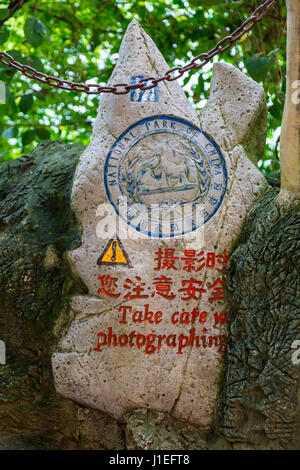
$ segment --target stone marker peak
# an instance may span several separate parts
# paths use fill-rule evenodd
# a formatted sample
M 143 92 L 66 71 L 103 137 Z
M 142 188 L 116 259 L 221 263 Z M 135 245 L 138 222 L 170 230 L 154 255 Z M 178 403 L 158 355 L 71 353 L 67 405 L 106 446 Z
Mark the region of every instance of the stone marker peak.
M 154 89 L 144 91 L 134 90 L 126 95 L 103 94 L 100 98 L 98 115 L 94 127 L 93 137 L 97 137 L 104 125 L 113 135 L 117 135 L 120 129 L 124 130 L 125 122 L 122 117 L 126 116 L 126 124 L 132 124 L 138 120 L 150 115 L 159 114 L 176 115 L 197 125 L 198 119 L 195 111 L 187 99 L 183 90 L 177 81 L 169 82 L 163 81 Z M 120 48 L 118 61 L 107 84 L 112 85 L 116 83 L 136 83 L 140 77 L 158 77 L 164 75 L 169 67 L 155 43 L 136 20 L 132 20 L 124 35 Z

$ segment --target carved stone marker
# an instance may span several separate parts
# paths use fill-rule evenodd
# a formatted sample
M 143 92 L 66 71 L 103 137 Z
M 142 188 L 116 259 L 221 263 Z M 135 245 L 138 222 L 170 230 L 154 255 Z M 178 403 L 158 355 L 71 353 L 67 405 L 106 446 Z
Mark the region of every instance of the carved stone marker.
M 125 95 L 102 95 L 90 145 L 82 155 L 76 172 L 72 194 L 73 208 L 82 226 L 82 244 L 67 255 L 73 271 L 87 287 L 88 294 L 72 298 L 70 318 L 64 334 L 51 359 L 57 392 L 82 404 L 104 411 L 121 420 L 127 410 L 142 407 L 164 412 L 206 428 L 211 425 L 221 375 L 223 354 L 226 350 L 226 315 L 230 314 L 225 304 L 222 272 L 249 208 L 266 187 L 265 179 L 255 166 L 264 148 L 266 132 L 266 111 L 263 88 L 231 65 L 217 63 L 214 67 L 210 97 L 199 117 L 177 82 L 160 82 L 156 89 L 143 91 L 137 90 Z M 109 83 L 136 81 L 141 77 L 162 75 L 169 67 L 150 38 L 134 20 L 128 27 L 121 46 L 119 59 Z

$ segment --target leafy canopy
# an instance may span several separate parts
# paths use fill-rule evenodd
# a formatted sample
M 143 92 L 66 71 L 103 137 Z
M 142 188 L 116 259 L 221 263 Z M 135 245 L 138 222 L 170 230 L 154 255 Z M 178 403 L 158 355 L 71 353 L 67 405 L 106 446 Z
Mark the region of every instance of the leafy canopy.
M 116 63 L 121 40 L 130 21 L 134 18 L 138 19 L 146 31 L 155 41 L 171 68 L 186 63 L 194 56 L 213 48 L 216 42 L 238 27 L 251 13 L 260 2 L 253 0 L 147 0 L 55 0 L 14 0 L 0 2 L 0 50 L 5 50 L 16 59 L 50 75 L 57 76 L 78 82 L 90 81 L 106 84 Z M 83 144 L 89 143 L 92 124 L 96 116 L 99 97 L 91 96 L 81 93 L 59 90 L 32 80 L 0 63 L 0 80 L 5 83 L 6 104 L 0 104 L 0 162 L 18 157 L 31 149 L 44 139 L 60 139 L 67 142 L 73 141 Z M 264 85 L 267 98 L 269 126 L 267 147 L 264 158 L 260 161 L 260 168 L 267 173 L 279 169 L 278 145 L 285 93 L 286 73 L 285 51 L 286 45 L 286 13 L 284 2 L 280 2 L 260 24 L 240 40 L 238 44 L 215 59 L 229 62 Z M 202 108 L 208 96 L 211 76 L 212 63 L 201 72 L 195 70 L 183 77 L 181 82 L 189 98 L 197 108 Z

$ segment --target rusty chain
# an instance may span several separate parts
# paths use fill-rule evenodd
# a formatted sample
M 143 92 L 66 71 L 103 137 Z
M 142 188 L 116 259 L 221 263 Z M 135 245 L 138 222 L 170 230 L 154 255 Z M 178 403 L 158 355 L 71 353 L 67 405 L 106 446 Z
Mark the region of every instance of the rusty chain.
M 152 77 L 144 77 L 134 84 L 118 83 L 111 86 L 103 86 L 99 84 L 95 84 L 79 83 L 50 76 L 38 71 L 32 67 L 22 64 L 16 60 L 6 52 L 0 52 L 0 62 L 5 65 L 20 71 L 26 76 L 30 78 L 57 88 L 69 91 L 76 91 L 91 94 L 112 93 L 116 95 L 126 94 L 135 89 L 146 90 L 153 88 L 160 82 L 165 80 L 169 81 L 173 81 L 178 79 L 191 69 L 200 69 L 210 61 L 215 56 L 227 50 L 266 16 L 268 12 L 278 0 L 267 0 L 258 7 L 246 21 L 230 35 L 225 37 L 219 41 L 215 47 L 206 53 L 202 53 L 192 59 L 190 63 L 182 67 L 175 67 L 167 71 L 164 76 L 158 78 Z M 200 59 L 201 63 L 197 63 Z

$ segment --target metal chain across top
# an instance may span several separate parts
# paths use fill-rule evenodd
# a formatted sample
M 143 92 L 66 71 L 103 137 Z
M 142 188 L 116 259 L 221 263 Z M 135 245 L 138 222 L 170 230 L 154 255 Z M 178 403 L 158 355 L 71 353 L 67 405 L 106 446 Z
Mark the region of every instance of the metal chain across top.
M 200 54 L 192 59 L 187 65 L 180 67 L 175 67 L 167 71 L 164 76 L 158 78 L 152 77 L 146 77 L 142 78 L 135 84 L 118 83 L 110 86 L 103 86 L 99 84 L 95 84 L 79 83 L 50 76 L 38 71 L 30 66 L 21 64 L 6 52 L 0 52 L 0 62 L 7 66 L 11 67 L 22 72 L 26 76 L 30 78 L 57 88 L 69 91 L 76 91 L 91 94 L 112 93 L 116 95 L 126 94 L 135 89 L 146 90 L 153 88 L 160 82 L 165 80 L 170 81 L 176 80 L 192 69 L 200 69 L 210 61 L 215 56 L 227 50 L 266 16 L 271 7 L 280 0 L 267 0 L 259 6 L 245 22 L 230 35 L 225 37 L 217 43 L 215 47 L 208 52 Z M 197 63 L 200 59 L 203 62 Z

